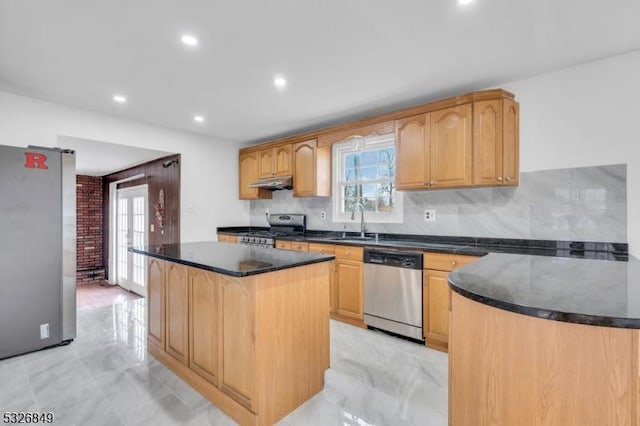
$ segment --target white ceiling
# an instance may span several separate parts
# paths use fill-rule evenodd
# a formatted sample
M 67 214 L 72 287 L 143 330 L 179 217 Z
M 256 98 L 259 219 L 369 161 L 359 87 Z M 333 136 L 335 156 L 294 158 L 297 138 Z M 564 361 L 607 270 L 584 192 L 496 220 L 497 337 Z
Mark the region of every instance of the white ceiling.
M 65 149 L 73 149 L 76 153 L 76 173 L 81 175 L 102 176 L 140 164 L 170 155 L 172 153 L 98 141 L 65 136 L 59 136 L 57 140 L 59 147 Z
M 463 7 L 454 0 L 256 0 L 252 1 L 176 0 L 55 0 L 0 0 L 0 90 L 52 101 L 191 132 L 242 142 L 256 141 L 332 124 L 467 91 L 486 87 L 640 48 L 640 0 L 477 0 Z M 186 31 L 200 38 L 200 46 L 187 50 L 178 39 Z M 286 75 L 289 85 L 281 92 L 271 84 L 277 72 Z M 130 101 L 125 105 L 116 105 L 111 98 L 116 93 L 125 94 Z M 193 123 L 193 114 L 206 116 L 205 124 Z

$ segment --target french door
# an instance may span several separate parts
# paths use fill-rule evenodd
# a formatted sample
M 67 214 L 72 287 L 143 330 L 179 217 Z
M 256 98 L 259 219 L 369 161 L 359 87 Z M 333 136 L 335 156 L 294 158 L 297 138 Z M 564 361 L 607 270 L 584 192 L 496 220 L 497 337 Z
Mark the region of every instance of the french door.
M 133 246 L 142 246 L 148 244 L 148 189 L 147 184 L 133 187 L 117 190 L 116 215 L 116 267 L 117 283 L 123 288 L 146 297 L 146 276 L 145 259 L 142 255 L 129 252 L 128 247 Z

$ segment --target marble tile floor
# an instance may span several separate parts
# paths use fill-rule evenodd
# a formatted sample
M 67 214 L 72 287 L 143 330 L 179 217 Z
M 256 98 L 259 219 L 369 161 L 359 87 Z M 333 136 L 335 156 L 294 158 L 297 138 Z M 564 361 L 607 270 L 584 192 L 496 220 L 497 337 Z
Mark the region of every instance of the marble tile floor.
M 105 307 L 78 311 L 78 337 L 72 344 L 20 356 L 0 361 L 0 413 L 8 411 L 54 412 L 56 425 L 232 425 L 236 423 L 214 406 L 146 352 L 145 299 L 138 299 Z M 358 426 L 377 425 L 447 425 L 447 355 L 419 345 L 379 333 L 331 321 L 331 369 L 325 374 L 325 389 L 279 422 L 279 426 L 322 425 Z
M 141 297 L 136 294 L 128 291 L 117 285 L 111 285 L 103 280 L 101 281 L 78 285 L 76 292 L 76 304 L 78 310 L 98 308 L 137 299 Z

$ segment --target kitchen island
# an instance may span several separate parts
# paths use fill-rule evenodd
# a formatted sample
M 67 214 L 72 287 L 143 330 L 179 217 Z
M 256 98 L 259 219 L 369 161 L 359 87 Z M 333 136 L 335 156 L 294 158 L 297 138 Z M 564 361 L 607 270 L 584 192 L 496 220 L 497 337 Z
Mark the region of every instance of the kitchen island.
M 333 256 L 268 249 L 219 242 L 200 242 L 149 247 L 131 248 L 132 252 L 147 256 L 148 310 L 148 351 L 241 425 L 271 425 L 323 389 L 325 371 L 329 366 L 329 282 Z
M 509 254 L 490 254 L 450 274 L 449 281 L 452 292 L 449 355 L 449 420 L 451 425 L 505 425 L 528 424 L 551 425 L 639 425 L 640 357 L 638 342 L 640 325 L 640 261 L 632 257 L 626 262 L 562 258 Z

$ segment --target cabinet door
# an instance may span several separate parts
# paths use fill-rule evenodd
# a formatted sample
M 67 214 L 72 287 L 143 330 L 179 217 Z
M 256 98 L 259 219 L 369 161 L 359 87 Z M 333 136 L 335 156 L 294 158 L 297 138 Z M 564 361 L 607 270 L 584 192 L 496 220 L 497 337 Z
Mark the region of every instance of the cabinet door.
M 259 178 L 263 178 L 270 177 L 275 173 L 273 168 L 274 160 L 274 153 L 273 149 L 266 149 L 258 152 L 258 174 Z
M 330 312 L 335 312 L 337 309 L 337 290 L 336 283 L 337 285 L 336 275 L 335 260 L 331 268 L 330 281 Z M 326 254 L 334 254 L 335 250 L 334 246 L 325 244 L 309 243 L 308 247 L 308 251 L 317 253 Z
M 503 99 L 503 173 L 505 185 L 518 185 L 519 181 L 519 106 L 517 102 L 507 99 Z
M 292 145 L 285 145 L 274 148 L 274 174 L 279 176 L 292 175 Z
M 302 142 L 293 145 L 293 192 L 294 196 L 314 196 L 316 192 L 316 139 L 308 141 Z
M 166 262 L 155 258 L 147 257 L 147 285 L 148 293 L 147 297 L 148 335 L 148 339 L 164 350 L 165 334 L 165 270 Z
M 246 199 L 271 198 L 271 192 L 263 189 L 253 188 L 249 188 L 248 185 L 254 182 L 258 179 L 259 168 L 258 159 L 258 152 L 252 152 L 254 153 L 242 154 L 239 157 L 239 199 Z
M 232 398 L 249 409 L 253 409 L 255 402 L 256 379 L 255 374 L 255 301 L 253 292 L 244 284 L 237 279 L 228 278 L 223 281 L 222 287 L 223 325 L 223 340 L 222 349 L 223 353 L 222 366 L 221 389 Z
M 472 104 L 466 104 L 437 111 L 431 112 L 430 143 L 430 188 L 458 187 L 472 185 Z
M 360 320 L 363 320 L 363 287 L 362 262 L 349 260 L 336 260 L 336 274 L 338 294 L 337 301 L 337 313 Z
M 426 189 L 429 181 L 429 135 L 430 118 L 429 114 L 422 114 L 395 121 L 396 143 L 396 156 L 395 185 L 398 190 L 410 189 Z
M 473 107 L 473 172 L 474 174 L 473 185 L 501 185 L 503 182 L 503 145 L 502 100 L 490 100 L 474 102 Z
M 171 262 L 167 262 L 166 283 L 166 351 L 176 359 L 186 365 L 188 365 L 188 267 Z
M 424 333 L 427 346 L 447 351 L 449 330 L 449 315 L 450 293 L 447 276 L 449 272 L 430 270 L 424 271 L 424 288 L 423 295 L 424 299 L 423 312 L 423 317 Z
M 221 334 L 220 329 L 222 322 L 222 317 L 220 288 L 217 276 L 213 273 L 189 267 L 189 342 L 190 368 L 208 381 L 215 385 L 219 385 L 219 376 L 221 356 Z

